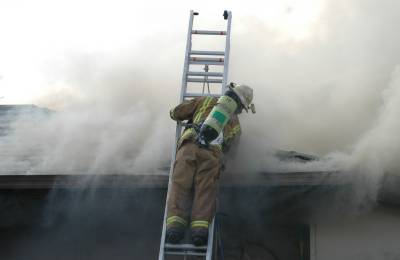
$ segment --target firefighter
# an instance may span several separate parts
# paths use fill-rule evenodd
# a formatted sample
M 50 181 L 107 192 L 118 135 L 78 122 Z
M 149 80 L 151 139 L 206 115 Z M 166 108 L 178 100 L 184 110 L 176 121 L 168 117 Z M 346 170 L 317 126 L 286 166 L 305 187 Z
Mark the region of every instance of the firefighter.
M 241 129 L 237 114 L 241 113 L 243 109 L 250 109 L 255 113 L 254 104 L 251 103 L 253 98 L 253 90 L 245 85 L 230 83 L 227 91 L 221 98 L 209 97 L 199 97 L 184 101 L 170 111 L 171 118 L 176 121 L 182 121 L 187 120 L 188 125 L 177 143 L 177 151 L 167 205 L 167 224 L 166 239 L 167 243 L 179 243 L 184 237 L 185 229 L 190 226 L 193 245 L 200 246 L 207 244 L 208 234 L 208 227 L 214 216 L 216 208 L 216 197 L 218 181 L 223 154 L 227 152 L 233 141 L 239 136 Z

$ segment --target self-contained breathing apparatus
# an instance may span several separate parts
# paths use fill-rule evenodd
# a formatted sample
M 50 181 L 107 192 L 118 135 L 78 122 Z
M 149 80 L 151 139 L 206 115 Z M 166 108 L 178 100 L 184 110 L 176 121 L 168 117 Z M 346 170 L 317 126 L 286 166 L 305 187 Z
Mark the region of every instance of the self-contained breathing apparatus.
M 231 83 L 228 86 L 228 90 L 218 99 L 217 103 L 204 121 L 198 124 L 190 123 L 186 124 L 186 127 L 192 127 L 195 131 L 197 135 L 196 142 L 199 146 L 206 148 L 215 140 L 220 138 L 224 128 L 234 113 L 239 115 L 244 107 L 247 113 L 249 108 L 255 114 L 255 108 L 253 103 L 251 103 L 253 96 L 253 91 L 249 86 Z

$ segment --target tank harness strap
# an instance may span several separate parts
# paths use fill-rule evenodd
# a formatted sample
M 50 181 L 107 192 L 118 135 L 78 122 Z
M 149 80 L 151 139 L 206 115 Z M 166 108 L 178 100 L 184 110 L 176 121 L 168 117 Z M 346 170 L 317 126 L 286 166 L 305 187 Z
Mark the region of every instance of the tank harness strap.
M 198 113 L 197 113 L 193 122 L 197 124 L 198 123 L 204 118 L 202 118 L 204 114 L 204 113 L 209 105 L 213 99 L 212 97 L 206 97 L 206 98 L 203 102 L 203 103 L 200 108 Z

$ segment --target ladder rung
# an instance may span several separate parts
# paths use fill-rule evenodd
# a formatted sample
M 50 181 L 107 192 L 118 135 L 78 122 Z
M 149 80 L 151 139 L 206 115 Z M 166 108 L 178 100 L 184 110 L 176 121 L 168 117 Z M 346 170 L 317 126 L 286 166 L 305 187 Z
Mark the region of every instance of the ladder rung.
M 166 243 L 165 246 L 166 249 L 174 249 L 191 250 L 207 250 L 207 246 L 196 246 L 192 244 L 174 244 Z
M 204 76 L 219 77 L 223 77 L 223 73 L 219 72 L 198 72 L 191 71 L 187 72 L 187 75 L 190 76 Z
M 190 61 L 190 64 L 197 65 L 219 65 L 223 66 L 224 64 L 223 62 L 219 62 L 205 61 Z
M 192 34 L 210 35 L 226 35 L 226 31 L 219 31 L 203 30 L 192 30 Z
M 222 83 L 222 79 L 213 79 L 207 78 L 209 79 L 200 78 L 196 78 L 188 77 L 187 80 L 187 82 L 191 82 L 206 83 Z
M 203 61 L 218 62 L 222 62 L 222 63 L 224 62 L 224 58 L 218 58 L 202 57 L 190 57 L 189 60 L 192 61 Z
M 206 253 L 195 252 L 191 251 L 184 252 L 174 251 L 165 251 L 165 254 L 168 255 L 178 255 L 195 256 L 206 256 Z
M 194 57 L 190 57 L 189 60 L 190 64 L 196 64 L 213 65 L 224 65 L 224 58 L 208 58 Z
M 220 56 L 224 56 L 225 54 L 225 52 L 221 51 L 199 51 L 193 50 L 189 53 L 192 55 L 209 55 Z
M 216 94 L 202 93 L 188 93 L 184 94 L 185 99 L 186 98 L 190 98 L 199 97 L 205 96 L 218 97 L 218 99 L 221 95 L 220 94 Z

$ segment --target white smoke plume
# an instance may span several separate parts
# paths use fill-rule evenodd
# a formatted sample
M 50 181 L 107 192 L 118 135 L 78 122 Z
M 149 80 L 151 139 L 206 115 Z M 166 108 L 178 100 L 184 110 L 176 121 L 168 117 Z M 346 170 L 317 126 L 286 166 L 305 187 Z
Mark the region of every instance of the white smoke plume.
M 242 117 L 243 130 L 252 129 L 252 134 L 245 134 L 243 140 L 252 149 L 245 149 L 242 155 L 252 166 L 257 168 L 310 170 L 314 168 L 353 171 L 360 167 L 368 167 L 362 171 L 373 175 L 388 171 L 396 172 L 397 165 L 393 165 L 398 154 L 398 144 L 394 136 L 398 129 L 397 121 L 394 115 L 399 111 L 398 102 L 395 71 L 399 62 L 398 46 L 400 40 L 394 25 L 398 19 L 395 10 L 399 5 L 393 1 L 384 1 L 378 4 L 373 1 L 353 1 L 349 3 L 345 1 L 325 1 L 325 5 L 308 39 L 298 41 L 292 40 L 284 41 L 274 38 L 273 28 L 262 23 L 260 19 L 243 19 L 244 26 L 257 29 L 245 32 L 237 38 L 246 40 L 238 41 L 236 48 L 244 52 L 234 52 L 232 59 L 232 75 L 234 79 L 242 81 L 256 87 L 255 103 L 259 114 Z M 269 153 L 268 148 L 276 148 L 301 151 L 324 157 L 322 161 L 301 166 L 296 164 L 282 166 L 268 160 L 261 159 L 256 155 Z M 387 136 L 383 141 L 377 136 Z
M 175 82 L 168 75 L 169 69 L 164 70 L 158 66 L 143 66 L 126 63 L 122 58 L 109 64 L 94 57 L 81 55 L 69 57 L 67 61 L 56 61 L 66 66 L 59 71 L 53 68 L 52 75 L 61 75 L 56 84 L 69 84 L 69 86 L 40 99 L 39 104 L 61 107 L 49 116 L 45 116 L 29 118 L 23 115 L 13 123 L 14 134 L 3 138 L 3 148 L 5 143 L 15 148 L 7 150 L 18 160 L 25 156 L 28 160 L 17 168 L 14 162 L 2 161 L 4 172 L 39 174 L 122 174 L 143 174 L 158 173 L 161 166 L 167 165 L 173 142 L 173 123 L 169 122 L 168 107 L 162 102 L 171 103 L 176 98 L 173 91 Z M 165 82 L 154 80 L 153 74 L 145 72 L 153 69 Z M 136 56 L 132 54 L 131 58 L 143 65 Z

